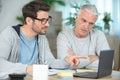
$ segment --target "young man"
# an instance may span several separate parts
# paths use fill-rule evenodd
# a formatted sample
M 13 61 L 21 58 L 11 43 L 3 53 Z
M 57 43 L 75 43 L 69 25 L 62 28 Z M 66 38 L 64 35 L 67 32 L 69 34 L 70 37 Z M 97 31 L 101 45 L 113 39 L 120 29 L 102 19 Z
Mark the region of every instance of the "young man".
M 57 49 L 58 57 L 59 59 L 63 59 L 67 56 L 71 56 L 75 55 L 82 56 L 86 57 L 86 59 L 82 59 L 82 58 L 77 61 L 80 61 L 76 63 L 79 63 L 75 66 L 77 67 L 71 67 L 73 68 L 82 68 L 86 67 L 89 68 L 96 69 L 98 65 L 99 55 L 99 54 L 101 50 L 110 49 L 110 48 L 107 41 L 105 36 L 104 33 L 98 30 L 94 30 L 93 27 L 98 17 L 98 12 L 95 6 L 91 5 L 84 5 L 84 7 L 83 5 L 77 15 L 75 22 L 75 26 L 74 29 L 60 32 L 57 38 Z M 70 67 L 72 66 L 68 66 Z
M 24 6 L 22 10 L 24 18 L 25 24 L 23 25 L 19 25 L 7 27 L 4 31 L 1 32 L 0 37 L 0 58 L 0 72 L 7 72 L 8 74 L 13 73 L 23 73 L 32 74 L 32 65 L 38 63 L 42 63 L 47 64 L 52 68 L 65 68 L 66 63 L 68 65 L 65 60 L 70 59 L 66 57 L 65 59 L 61 60 L 56 60 L 53 56 L 50 50 L 48 42 L 45 36 L 46 32 L 46 30 L 49 26 L 49 24 L 52 20 L 52 17 L 48 15 L 50 14 L 48 13 L 50 8 L 47 4 L 41 1 L 32 1 Z M 71 57 L 72 61 L 76 61 L 78 59 L 76 59 L 77 57 L 75 56 L 73 57 Z

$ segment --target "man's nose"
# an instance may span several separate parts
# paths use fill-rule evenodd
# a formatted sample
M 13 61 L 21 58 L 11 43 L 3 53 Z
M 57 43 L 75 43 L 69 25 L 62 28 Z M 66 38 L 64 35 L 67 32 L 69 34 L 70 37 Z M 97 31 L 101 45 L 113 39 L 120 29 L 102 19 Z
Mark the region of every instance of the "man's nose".
M 48 21 L 47 20 L 47 23 L 45 24 L 48 28 L 50 25 Z
M 88 29 L 89 25 L 89 24 L 90 23 L 86 22 L 84 27 L 87 29 Z

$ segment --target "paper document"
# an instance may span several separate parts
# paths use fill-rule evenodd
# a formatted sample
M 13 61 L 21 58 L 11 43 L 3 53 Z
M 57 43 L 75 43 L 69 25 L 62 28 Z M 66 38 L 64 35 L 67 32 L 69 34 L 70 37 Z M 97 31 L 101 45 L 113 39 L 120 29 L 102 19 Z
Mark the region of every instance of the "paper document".
M 0 80 L 4 80 L 8 78 L 8 73 L 2 72 L 0 72 Z
M 71 72 L 75 73 L 75 70 L 70 70 L 66 69 L 68 70 L 63 70 L 53 69 L 49 69 L 48 75 L 54 75 L 58 73 L 59 72 Z
M 75 71 L 80 72 L 98 72 L 96 70 L 84 69 L 78 69 Z

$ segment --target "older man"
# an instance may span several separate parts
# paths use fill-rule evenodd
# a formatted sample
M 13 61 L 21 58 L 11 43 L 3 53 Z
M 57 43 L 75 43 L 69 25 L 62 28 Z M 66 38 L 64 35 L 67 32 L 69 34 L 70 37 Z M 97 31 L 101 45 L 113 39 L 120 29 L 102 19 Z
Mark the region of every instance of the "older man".
M 75 55 L 85 57 L 87 58 L 80 58 L 77 63 L 75 67 L 73 67 L 72 68 L 85 68 L 83 67 L 90 68 L 97 68 L 99 59 L 99 54 L 101 50 L 110 49 L 110 48 L 107 41 L 105 36 L 104 33 L 98 30 L 93 29 L 93 27 L 98 17 L 98 12 L 95 6 L 93 5 L 83 5 L 78 13 L 75 21 L 75 25 L 74 29 L 72 29 L 65 31 L 60 32 L 57 38 L 57 46 L 58 58 L 60 59 L 64 59 L 65 57 L 69 57 Z M 71 68 L 71 67 L 70 65 L 68 68 Z M 68 61 L 69 62 L 70 58 Z

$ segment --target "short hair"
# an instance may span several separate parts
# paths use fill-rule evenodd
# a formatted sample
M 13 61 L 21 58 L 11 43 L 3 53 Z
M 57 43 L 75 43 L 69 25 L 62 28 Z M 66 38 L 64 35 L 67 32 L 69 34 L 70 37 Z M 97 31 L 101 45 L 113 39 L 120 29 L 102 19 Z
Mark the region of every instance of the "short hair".
M 95 5 L 87 4 L 85 5 L 84 5 L 80 8 L 80 12 L 81 10 L 85 10 L 91 13 L 96 16 L 98 16 L 99 13 L 98 12 L 97 7 L 96 9 Z
M 25 21 L 26 17 L 37 17 L 37 13 L 39 10 L 48 12 L 50 10 L 50 6 L 46 4 L 46 3 L 41 0 L 37 1 L 38 0 L 34 1 L 33 1 L 27 4 L 22 8 L 22 10 L 23 16 Z

